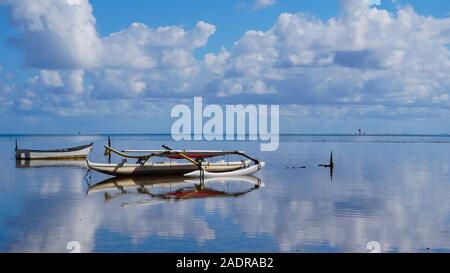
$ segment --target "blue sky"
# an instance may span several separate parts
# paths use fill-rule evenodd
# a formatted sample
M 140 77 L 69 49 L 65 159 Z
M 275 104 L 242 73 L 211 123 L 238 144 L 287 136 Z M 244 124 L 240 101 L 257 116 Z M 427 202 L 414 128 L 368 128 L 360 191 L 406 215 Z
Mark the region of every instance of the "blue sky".
M 193 96 L 203 96 L 206 101 L 222 104 L 252 103 L 281 104 L 281 131 L 289 133 L 339 133 L 354 132 L 358 128 L 375 133 L 450 133 L 450 105 L 446 73 L 450 71 L 450 29 L 448 1 L 381 1 L 381 6 L 363 3 L 370 0 L 312 1 L 265 0 L 191 1 L 171 0 L 162 2 L 137 0 L 127 2 L 98 0 L 67 0 L 81 5 L 66 5 L 64 1 L 48 0 L 34 1 L 0 0 L 0 109 L 1 118 L 0 133 L 110 133 L 131 132 L 135 133 L 168 132 L 173 121 L 170 117 L 170 107 L 178 103 L 191 103 Z

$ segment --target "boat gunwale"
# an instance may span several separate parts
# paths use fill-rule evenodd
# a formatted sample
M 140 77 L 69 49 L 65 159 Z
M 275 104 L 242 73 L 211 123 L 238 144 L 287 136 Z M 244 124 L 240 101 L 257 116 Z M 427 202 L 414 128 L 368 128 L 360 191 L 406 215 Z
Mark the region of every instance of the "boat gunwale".
M 134 168 L 139 167 L 170 167 L 171 165 L 169 163 L 165 164 L 157 163 L 148 164 L 130 163 L 98 163 L 87 160 L 88 167 L 111 167 L 117 168 L 130 167 Z M 213 166 L 219 166 L 224 165 L 222 166 L 237 165 L 243 165 L 241 164 L 247 165 L 251 162 L 250 160 L 246 160 L 244 161 L 228 161 L 210 162 L 206 165 L 204 166 L 208 166 L 210 164 Z M 189 163 L 183 163 L 173 162 L 171 164 L 175 167 L 193 166 Z
M 86 159 L 87 157 L 87 155 L 79 155 L 75 156 L 62 156 L 44 157 L 40 157 L 22 158 L 16 157 L 16 161 L 42 161 L 55 160 L 74 161 L 81 161 Z

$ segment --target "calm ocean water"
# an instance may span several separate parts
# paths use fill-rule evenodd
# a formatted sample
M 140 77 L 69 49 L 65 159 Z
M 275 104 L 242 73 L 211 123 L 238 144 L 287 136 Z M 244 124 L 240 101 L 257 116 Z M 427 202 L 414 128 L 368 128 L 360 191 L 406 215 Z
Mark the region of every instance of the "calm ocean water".
M 118 180 L 98 189 L 88 187 L 109 178 L 95 172 L 85 177 L 87 170 L 82 162 L 63 163 L 59 162 L 17 163 L 14 159 L 14 136 L 0 136 L 0 252 L 68 252 L 67 243 L 74 241 L 79 242 L 82 252 L 368 252 L 367 243 L 377 241 L 384 252 L 450 252 L 450 136 L 374 136 L 292 135 L 282 136 L 278 152 L 259 152 L 259 142 L 173 142 L 168 135 L 112 136 L 113 146 L 122 149 L 158 149 L 162 143 L 177 148 L 200 149 L 241 149 L 266 162 L 266 168 L 253 177 L 212 181 L 206 181 L 204 194 L 195 196 L 189 195 L 182 199 L 164 198 L 181 189 L 186 193 L 195 192 L 198 181 L 174 181 L 162 184 L 155 180 L 144 181 L 145 188 L 132 187 L 124 189 L 119 186 L 131 182 Z M 21 148 L 57 148 L 95 142 L 94 150 L 90 160 L 105 162 L 102 148 L 106 141 L 106 136 L 17 136 Z M 336 161 L 332 179 L 329 170 L 316 165 L 328 162 L 331 150 Z

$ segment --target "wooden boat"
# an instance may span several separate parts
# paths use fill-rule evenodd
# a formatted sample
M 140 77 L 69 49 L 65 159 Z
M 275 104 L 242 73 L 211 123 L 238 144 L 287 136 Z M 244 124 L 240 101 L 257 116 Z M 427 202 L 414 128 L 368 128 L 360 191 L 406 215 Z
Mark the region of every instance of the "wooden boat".
M 108 146 L 105 146 L 107 155 L 112 152 L 122 157 L 129 159 L 137 159 L 137 163 L 128 163 L 127 160 L 117 164 L 87 162 L 88 167 L 92 170 L 114 176 L 176 176 L 199 177 L 231 176 L 246 175 L 250 175 L 258 171 L 264 166 L 264 162 L 261 162 L 246 155 L 241 151 L 223 151 L 173 150 L 164 145 L 165 150 L 126 150 L 122 152 L 115 150 Z M 208 162 L 206 159 L 231 154 L 240 155 L 250 160 L 245 160 L 229 162 L 228 161 Z M 161 157 L 173 159 L 185 159 L 189 162 L 172 162 L 154 163 L 149 160 L 154 157 Z M 148 153 L 144 155 L 131 155 L 127 152 L 142 153 Z
M 21 149 L 17 149 L 17 144 L 16 146 L 15 155 L 17 160 L 63 160 L 61 159 L 67 160 L 86 159 L 89 153 L 92 149 L 93 143 L 90 144 L 71 148 L 58 149 L 54 150 L 35 150 Z

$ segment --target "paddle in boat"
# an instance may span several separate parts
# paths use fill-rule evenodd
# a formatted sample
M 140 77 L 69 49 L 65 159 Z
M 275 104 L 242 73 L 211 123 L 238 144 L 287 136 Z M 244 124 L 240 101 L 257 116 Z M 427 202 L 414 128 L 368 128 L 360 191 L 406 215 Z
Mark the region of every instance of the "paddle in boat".
M 90 144 L 76 147 L 60 149 L 50 150 L 38 150 L 18 149 L 16 140 L 15 156 L 17 160 L 69 160 L 86 159 L 88 155 L 92 149 L 93 143 Z
M 241 176 L 250 175 L 259 171 L 266 164 L 256 159 L 252 158 L 241 151 L 220 151 L 198 150 L 173 150 L 163 144 L 164 150 L 130 150 L 118 151 L 108 146 L 105 146 L 105 154 L 108 155 L 112 152 L 124 158 L 122 162 L 117 164 L 105 163 L 95 163 L 87 161 L 88 167 L 92 170 L 114 176 L 173 176 L 196 177 L 210 177 Z M 209 162 L 207 159 L 226 155 L 237 155 L 245 158 L 248 160 L 234 161 L 225 161 Z M 184 159 L 188 162 L 160 162 L 156 163 L 151 161 L 152 158 Z M 136 159 L 137 163 L 128 163 L 127 159 Z M 143 155 L 133 155 L 138 153 Z

